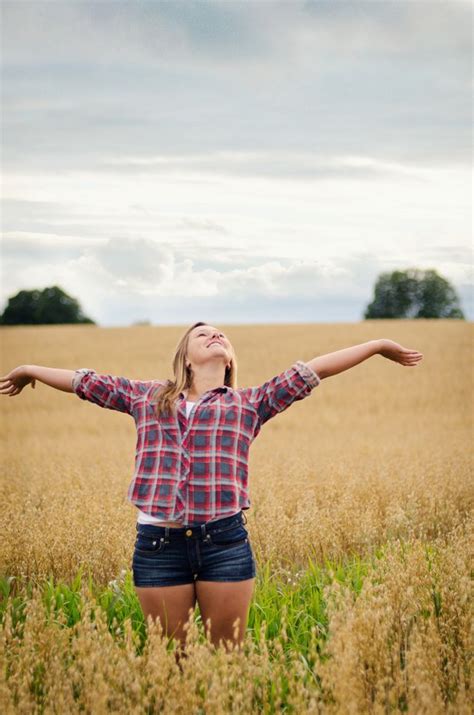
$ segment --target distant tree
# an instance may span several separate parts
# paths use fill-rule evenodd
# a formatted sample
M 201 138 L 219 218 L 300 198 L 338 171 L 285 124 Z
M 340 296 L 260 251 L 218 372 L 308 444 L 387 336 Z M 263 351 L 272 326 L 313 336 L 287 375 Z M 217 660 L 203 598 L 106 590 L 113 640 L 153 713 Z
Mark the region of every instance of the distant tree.
M 95 322 L 83 314 L 77 300 L 68 295 L 57 285 L 40 290 L 21 290 L 15 295 L 9 298 L 6 308 L 0 318 L 0 325 L 19 325 L 81 323 L 95 324 Z
M 374 298 L 364 312 L 364 319 L 385 318 L 443 318 L 466 319 L 459 305 L 459 299 L 455 290 L 448 281 L 432 269 L 424 271 L 416 269 L 380 274 L 374 290 Z

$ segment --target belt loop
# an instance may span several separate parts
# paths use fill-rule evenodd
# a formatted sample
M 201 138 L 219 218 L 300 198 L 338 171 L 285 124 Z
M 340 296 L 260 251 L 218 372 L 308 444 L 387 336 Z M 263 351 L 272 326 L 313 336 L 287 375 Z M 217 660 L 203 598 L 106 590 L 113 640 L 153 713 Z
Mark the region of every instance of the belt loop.
M 169 543 L 169 531 L 170 527 L 169 526 L 165 526 L 165 543 Z
M 247 524 L 247 518 L 243 510 L 241 512 L 243 520 L 243 524 Z
M 201 526 L 201 538 L 206 542 L 209 544 L 212 544 L 211 537 L 210 533 L 207 533 L 206 529 L 206 525 L 204 522 Z

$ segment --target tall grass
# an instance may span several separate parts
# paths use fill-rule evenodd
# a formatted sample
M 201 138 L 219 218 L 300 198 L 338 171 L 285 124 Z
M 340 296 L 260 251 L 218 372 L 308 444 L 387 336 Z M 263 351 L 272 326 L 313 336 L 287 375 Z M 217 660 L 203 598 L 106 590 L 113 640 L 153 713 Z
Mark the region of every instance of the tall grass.
M 227 330 L 238 352 L 241 384 L 257 384 L 293 362 L 374 337 L 391 337 L 425 354 L 421 367 L 406 369 L 377 357 L 341 375 L 323 381 L 313 395 L 265 425 L 252 449 L 250 471 L 251 499 L 248 526 L 257 562 L 257 580 L 243 649 L 214 649 L 205 637 L 198 607 L 189 619 L 187 657 L 178 665 L 173 643 L 162 636 L 159 623 L 145 622 L 130 576 L 136 514 L 124 495 L 133 470 L 134 425 L 131 417 L 103 410 L 40 384 L 15 398 L 3 398 L 3 469 L 0 516 L 0 708 L 5 713 L 158 713 L 290 712 L 295 713 L 467 713 L 472 711 L 472 462 L 469 441 L 472 431 L 471 325 L 458 321 L 368 322 L 358 326 L 232 326 Z M 9 358 L 2 371 L 26 362 L 74 368 L 90 365 L 100 371 L 143 378 L 169 376 L 169 357 L 180 331 L 174 328 L 105 329 L 60 326 L 48 328 L 2 329 Z

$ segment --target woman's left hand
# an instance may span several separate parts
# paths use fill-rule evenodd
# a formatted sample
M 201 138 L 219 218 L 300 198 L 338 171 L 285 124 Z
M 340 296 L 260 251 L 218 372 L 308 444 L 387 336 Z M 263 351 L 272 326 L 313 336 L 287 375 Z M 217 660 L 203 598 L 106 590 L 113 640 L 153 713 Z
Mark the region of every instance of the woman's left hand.
M 416 350 L 405 348 L 399 344 L 389 339 L 382 339 L 380 342 L 379 354 L 386 358 L 394 361 L 406 366 L 416 366 L 423 358 L 423 354 Z

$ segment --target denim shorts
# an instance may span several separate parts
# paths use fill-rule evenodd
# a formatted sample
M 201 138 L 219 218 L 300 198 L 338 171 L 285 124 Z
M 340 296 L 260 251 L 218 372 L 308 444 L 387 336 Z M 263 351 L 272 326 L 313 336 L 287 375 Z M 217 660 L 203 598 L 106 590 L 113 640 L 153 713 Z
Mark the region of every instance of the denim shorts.
M 197 580 L 210 581 L 238 581 L 253 578 L 256 574 L 256 564 L 247 528 L 245 515 L 241 511 L 237 514 L 201 524 L 190 524 L 181 528 L 136 523 L 137 533 L 132 563 L 133 581 L 135 586 L 143 587 L 191 584 Z

